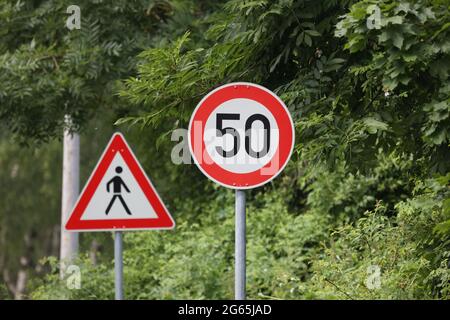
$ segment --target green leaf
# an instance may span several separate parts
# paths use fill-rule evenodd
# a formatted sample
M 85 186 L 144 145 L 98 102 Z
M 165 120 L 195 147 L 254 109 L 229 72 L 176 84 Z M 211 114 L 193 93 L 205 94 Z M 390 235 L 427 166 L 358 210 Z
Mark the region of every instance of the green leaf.
M 305 31 L 308 35 L 313 36 L 321 36 L 321 35 L 318 31 L 314 30 L 307 30 Z
M 306 34 L 305 33 L 304 40 L 306 45 L 310 47 L 312 46 L 312 40 L 310 36 Z
M 346 60 L 341 58 L 334 58 L 329 60 L 328 59 L 327 64 L 341 64 L 345 62 L 346 62 Z
M 363 120 L 363 121 L 367 127 L 369 132 L 369 133 L 373 134 L 377 132 L 378 131 L 384 131 L 388 130 L 388 125 L 385 123 L 381 121 L 374 118 L 369 117 L 364 119 Z
M 394 32 L 388 36 L 390 36 L 390 38 L 392 38 L 394 46 L 395 46 L 400 49 L 402 49 L 401 48 L 403 44 L 403 39 L 404 41 L 403 35 L 398 32 Z
M 301 45 L 302 41 L 303 43 L 304 36 L 304 32 L 302 32 L 297 36 L 296 43 L 297 46 Z

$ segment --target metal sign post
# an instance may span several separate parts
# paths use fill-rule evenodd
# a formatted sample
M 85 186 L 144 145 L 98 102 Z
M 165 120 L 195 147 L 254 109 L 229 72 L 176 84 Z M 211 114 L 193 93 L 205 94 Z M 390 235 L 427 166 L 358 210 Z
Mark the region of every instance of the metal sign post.
M 245 190 L 261 186 L 275 178 L 285 167 L 292 153 L 295 139 L 294 125 L 289 111 L 281 99 L 275 93 L 257 84 L 241 82 L 227 84 L 217 88 L 210 92 L 199 102 L 190 119 L 188 134 L 190 152 L 195 163 L 202 172 L 211 180 L 223 186 L 236 190 L 235 208 L 236 212 L 235 229 L 235 300 L 246 300 L 246 225 Z
M 235 272 L 235 300 L 245 300 L 246 296 L 246 196 L 244 190 L 236 190 L 235 211 Z
M 117 230 L 114 234 L 114 247 L 115 269 L 115 300 L 123 300 L 123 259 L 122 254 L 123 250 L 122 241 L 122 232 Z

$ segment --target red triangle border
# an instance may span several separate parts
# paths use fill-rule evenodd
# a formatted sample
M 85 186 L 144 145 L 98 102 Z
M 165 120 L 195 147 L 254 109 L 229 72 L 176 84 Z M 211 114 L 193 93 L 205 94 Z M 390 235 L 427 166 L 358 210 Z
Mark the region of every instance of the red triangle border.
M 121 133 L 115 133 L 112 137 L 79 197 L 65 226 L 66 231 L 108 231 L 131 230 L 160 229 L 171 229 L 175 227 L 175 223 L 173 219 L 155 189 L 150 180 L 146 175 L 125 139 Z M 153 208 L 158 217 L 145 219 L 141 218 L 137 219 L 117 219 L 95 220 L 81 220 L 82 215 L 87 207 L 117 152 L 119 152 Z

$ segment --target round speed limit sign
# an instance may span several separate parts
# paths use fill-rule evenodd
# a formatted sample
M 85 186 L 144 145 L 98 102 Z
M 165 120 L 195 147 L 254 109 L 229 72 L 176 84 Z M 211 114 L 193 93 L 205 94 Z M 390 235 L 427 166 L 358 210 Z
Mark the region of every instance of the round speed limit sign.
M 269 90 L 256 84 L 239 82 L 227 84 L 212 91 L 199 102 L 190 120 L 188 137 L 190 150 L 196 164 L 207 177 L 223 186 L 235 189 L 248 189 L 263 185 L 277 176 L 286 165 L 291 155 L 294 144 L 294 126 L 288 110 L 279 97 Z

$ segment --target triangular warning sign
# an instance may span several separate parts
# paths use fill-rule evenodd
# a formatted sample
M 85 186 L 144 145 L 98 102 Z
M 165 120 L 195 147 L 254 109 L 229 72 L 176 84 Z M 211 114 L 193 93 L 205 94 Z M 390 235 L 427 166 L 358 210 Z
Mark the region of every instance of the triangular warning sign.
M 121 133 L 115 133 L 112 137 L 82 192 L 69 218 L 65 227 L 67 231 L 91 231 L 161 229 L 170 229 L 174 227 L 175 223 L 149 179 L 146 175 Z

